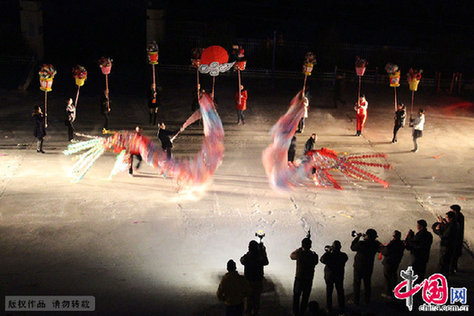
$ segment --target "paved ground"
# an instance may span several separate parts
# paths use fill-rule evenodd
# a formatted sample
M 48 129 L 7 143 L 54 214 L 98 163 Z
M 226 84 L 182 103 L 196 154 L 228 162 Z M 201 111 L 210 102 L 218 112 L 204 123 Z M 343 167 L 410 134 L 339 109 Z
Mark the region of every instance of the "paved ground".
M 411 131 L 407 128 L 401 130 L 398 144 L 391 144 L 393 101 L 392 91 L 388 86 L 364 87 L 369 103 L 369 117 L 363 137 L 354 137 L 353 87 L 346 87 L 346 105 L 336 109 L 332 108 L 331 88 L 323 82 L 310 82 L 312 99 L 310 114 L 304 134 L 297 134 L 299 154 L 312 131 L 319 134 L 318 146 L 331 148 L 340 152 L 386 152 L 394 169 L 375 172 L 392 184 L 388 189 L 369 183 L 349 181 L 336 173 L 345 190 L 300 188 L 288 194 L 278 194 L 270 189 L 261 162 L 261 152 L 270 142 L 269 129 L 286 110 L 290 100 L 299 88 L 300 81 L 276 81 L 273 89 L 266 79 L 244 79 L 249 92 L 246 126 L 237 126 L 232 100 L 235 78 L 217 77 L 218 110 L 224 124 L 226 153 L 224 160 L 207 191 L 198 196 L 190 196 L 178 191 L 176 181 L 160 177 L 150 166 L 143 166 L 133 179 L 123 173 L 108 181 L 107 177 L 114 163 L 114 154 L 107 154 L 98 160 L 81 182 L 71 184 L 66 172 L 74 161 L 61 153 L 67 146 L 67 133 L 62 114 L 64 96 L 54 90 L 50 95 L 50 125 L 45 143 L 46 155 L 36 154 L 30 116 L 32 104 L 42 103 L 43 95 L 35 91 L 23 93 L 2 91 L 0 98 L 0 216 L 0 295 L 92 295 L 96 296 L 97 314 L 222 315 L 223 307 L 214 294 L 229 257 L 237 261 L 244 253 L 256 230 L 263 229 L 270 265 L 265 269 L 267 283 L 262 299 L 262 315 L 290 315 L 293 277 L 296 264 L 289 259 L 290 252 L 297 248 L 308 227 L 312 229 L 314 250 L 322 256 L 324 246 L 339 238 L 349 256 L 346 272 L 345 290 L 348 298 L 352 297 L 352 271 L 353 253 L 349 250 L 351 230 L 364 231 L 371 226 L 377 230 L 380 242 L 387 242 L 395 228 L 405 233 L 422 217 L 431 225 L 437 214 L 444 214 L 451 204 L 461 204 L 466 218 L 466 242 L 471 245 L 474 240 L 473 214 L 474 130 L 473 105 L 469 100 L 434 95 L 422 89 L 416 96 L 416 104 L 425 108 L 427 121 L 419 152 L 412 154 Z M 164 90 L 160 116 L 171 127 L 178 127 L 189 116 L 192 91 L 192 77 L 161 74 Z M 154 137 L 156 129 L 147 125 L 146 99 L 131 95 L 120 95 L 111 89 L 114 102 L 111 127 L 115 129 L 143 126 L 145 134 Z M 81 132 L 98 135 L 102 122 L 98 108 L 98 99 L 87 94 L 86 86 L 79 102 L 77 128 Z M 361 310 L 388 315 L 407 314 L 404 302 L 385 304 L 379 296 L 383 285 L 382 266 L 376 259 L 374 275 L 374 303 Z M 175 142 L 175 156 L 190 156 L 199 149 L 202 135 L 199 125 L 189 127 Z M 461 262 L 462 271 L 450 281 L 450 286 L 468 287 L 468 301 L 473 288 L 472 258 L 466 251 Z M 323 265 L 317 267 L 312 296 L 324 306 Z M 439 239 L 435 236 L 428 274 L 437 271 Z M 408 88 L 401 87 L 401 100 L 409 100 Z M 406 253 L 400 268 L 407 268 L 409 257 Z

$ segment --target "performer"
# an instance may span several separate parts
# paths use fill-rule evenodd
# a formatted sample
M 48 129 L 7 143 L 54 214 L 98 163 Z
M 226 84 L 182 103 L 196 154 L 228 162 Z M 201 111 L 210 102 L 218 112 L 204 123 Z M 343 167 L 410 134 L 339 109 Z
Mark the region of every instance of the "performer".
M 104 127 L 102 128 L 108 129 L 109 127 L 109 120 L 110 106 L 111 102 L 108 95 L 106 90 L 104 90 L 104 93 L 101 99 L 101 113 L 104 117 Z
M 308 116 L 309 101 L 307 97 L 305 97 L 303 98 L 304 106 L 304 114 L 300 121 L 298 125 L 297 133 L 303 133 L 305 125 L 305 120 Z
M 290 145 L 288 151 L 288 162 L 289 162 L 293 163 L 294 161 L 296 150 L 297 141 L 295 136 L 293 136 L 291 140 Z
M 413 127 L 413 138 L 414 148 L 411 152 L 416 152 L 418 151 L 417 138 L 423 137 L 422 136 L 422 132 L 424 127 L 425 119 L 424 114 L 424 110 L 420 109 L 418 113 L 418 116 L 414 119 L 410 118 L 410 126 Z
M 68 127 L 68 141 L 72 141 L 74 137 L 74 127 L 73 122 L 75 121 L 76 115 L 76 107 L 74 103 L 73 102 L 72 98 L 69 98 L 65 109 L 66 113 L 65 125 Z
M 240 88 L 240 104 L 239 101 L 239 92 L 236 92 L 235 97 L 236 107 L 238 119 L 237 124 L 241 124 L 245 125 L 245 121 L 244 112 L 246 109 L 247 99 L 248 97 L 247 90 L 245 90 L 243 85 L 241 85 Z
M 129 173 L 130 176 L 133 176 L 133 160 L 134 156 L 137 158 L 138 162 L 135 168 L 137 170 L 138 170 L 142 161 L 142 157 L 139 152 L 139 149 L 136 145 L 135 148 L 131 148 L 130 151 Z M 138 139 L 139 138 L 141 138 L 141 134 L 142 130 L 139 126 L 136 126 L 135 131 L 134 140 L 133 144 L 139 144 Z
M 397 133 L 399 129 L 405 125 L 406 115 L 405 105 L 404 104 L 400 104 L 399 103 L 398 108 L 396 112 L 395 111 L 393 136 L 392 143 L 396 143 L 397 141 Z
M 317 140 L 317 136 L 316 133 L 312 133 L 311 137 L 306 141 L 304 148 L 304 152 L 303 154 L 305 155 L 310 151 L 314 150 L 314 147 Z
M 154 125 L 156 125 L 158 106 L 159 108 L 159 95 L 156 89 L 152 88 L 151 91 L 148 105 L 149 109 L 149 124 Z
M 367 114 L 368 103 L 365 98 L 365 95 L 362 95 L 359 100 L 354 109 L 355 109 L 357 113 L 356 117 L 357 121 L 357 131 L 356 136 L 361 136 L 362 131 L 366 122 Z
M 162 149 L 166 151 L 167 153 L 167 159 L 170 160 L 172 156 L 172 143 L 169 137 L 177 133 L 177 131 L 174 131 L 166 130 L 166 126 L 164 122 L 162 122 L 159 127 L 158 137 L 160 140 L 162 144 Z M 181 128 L 180 131 L 184 130 L 185 129 Z
M 40 106 L 35 106 L 32 115 L 34 122 L 34 135 L 37 139 L 37 152 L 40 153 L 45 153 L 43 150 L 43 139 L 45 135 L 46 137 L 45 119 Z

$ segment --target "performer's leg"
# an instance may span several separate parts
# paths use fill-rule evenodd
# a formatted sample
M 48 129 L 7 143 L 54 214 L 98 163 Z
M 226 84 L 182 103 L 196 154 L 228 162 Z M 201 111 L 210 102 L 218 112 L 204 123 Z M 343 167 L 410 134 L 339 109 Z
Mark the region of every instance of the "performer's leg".
M 415 152 L 418 151 L 417 139 L 417 135 L 415 129 L 413 132 L 413 138 L 414 148 L 415 149 L 411 150 Z
M 362 118 L 360 128 L 360 132 L 362 132 L 365 125 L 366 120 L 367 116 L 368 115 L 362 115 Z
M 136 170 L 138 170 L 142 161 L 142 157 L 139 153 L 139 155 L 136 155 L 138 162 L 136 166 Z
M 131 154 L 130 156 L 129 169 L 129 174 L 132 175 L 133 175 L 133 156 L 135 156 Z
M 43 137 L 38 137 L 37 140 L 37 152 L 41 152 L 42 150 L 43 141 Z
M 399 130 L 401 126 L 396 124 L 394 125 L 393 136 L 392 143 L 398 142 L 397 141 L 397 136 L 398 130 Z
M 359 136 L 360 136 L 361 132 L 361 119 L 360 115 L 356 115 L 356 135 Z

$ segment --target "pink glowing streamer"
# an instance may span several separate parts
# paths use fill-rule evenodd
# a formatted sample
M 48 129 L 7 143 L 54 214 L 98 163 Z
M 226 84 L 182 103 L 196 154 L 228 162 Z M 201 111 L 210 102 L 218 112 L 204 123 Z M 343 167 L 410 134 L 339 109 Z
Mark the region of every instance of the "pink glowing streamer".
M 76 181 L 81 179 L 97 158 L 101 155 L 100 148 L 117 153 L 122 153 L 113 170 L 124 170 L 123 166 L 128 164 L 131 155 L 136 155 L 140 154 L 145 162 L 158 170 L 160 174 L 166 175 L 176 178 L 180 183 L 195 186 L 199 186 L 207 183 L 210 179 L 222 161 L 224 152 L 223 137 L 224 139 L 224 132 L 222 124 L 211 98 L 205 93 L 199 101 L 200 105 L 200 113 L 202 114 L 204 130 L 204 137 L 201 149 L 194 158 L 184 159 L 173 159 L 167 160 L 166 152 L 157 144 L 153 142 L 148 138 L 136 132 L 126 131 L 115 132 L 113 136 L 106 138 L 100 138 L 96 141 L 88 141 L 72 144 L 68 148 L 67 154 L 77 153 L 82 150 L 89 149 L 89 152 L 99 152 L 100 154 L 93 156 L 90 161 L 80 164 L 88 167 L 87 169 L 76 171 L 79 176 Z M 86 155 L 86 160 L 91 155 Z M 197 116 L 193 114 L 193 119 Z
M 330 173 L 331 170 L 337 170 L 341 172 L 345 175 L 355 179 L 380 183 L 385 187 L 388 187 L 388 183 L 365 170 L 366 167 L 372 167 L 390 169 L 391 165 L 363 160 L 373 159 L 386 158 L 386 154 L 338 155 L 335 151 L 325 148 L 311 151 L 306 154 L 301 163 L 295 164 L 288 162 L 288 149 L 292 138 L 295 133 L 298 123 L 303 116 L 304 112 L 304 100 L 300 91 L 293 99 L 288 110 L 271 129 L 271 134 L 273 138 L 273 142 L 263 151 L 262 160 L 271 187 L 278 191 L 285 191 L 298 186 L 310 185 L 314 184 L 318 187 L 331 187 L 337 189 L 343 189 Z

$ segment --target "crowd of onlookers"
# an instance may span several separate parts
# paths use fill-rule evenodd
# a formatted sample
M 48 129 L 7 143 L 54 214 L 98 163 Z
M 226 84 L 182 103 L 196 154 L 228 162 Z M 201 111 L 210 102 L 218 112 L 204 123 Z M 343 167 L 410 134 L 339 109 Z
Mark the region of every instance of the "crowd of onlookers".
M 385 291 L 380 295 L 385 299 L 390 300 L 394 299 L 393 291 L 398 282 L 398 269 L 406 248 L 411 254 L 410 265 L 417 276 L 416 283 L 421 283 L 426 277 L 426 267 L 430 257 L 430 253 L 433 237 L 429 231 L 425 220 L 421 219 L 417 221 L 416 233 L 411 229 L 402 241 L 401 231 L 395 230 L 390 241 L 386 244 L 379 243 L 376 229 L 369 228 L 364 234 L 353 231 L 353 240 L 350 246 L 351 251 L 356 252 L 353 265 L 353 298 L 352 302 L 355 306 L 360 304 L 361 283 L 364 283 L 364 304 L 369 304 L 371 300 L 371 280 L 375 257 L 378 252 L 380 260 L 383 256 L 382 264 L 385 283 Z M 311 315 L 322 315 L 327 312 L 332 313 L 344 314 L 346 307 L 346 297 L 344 291 L 344 272 L 348 256 L 343 252 L 341 242 L 336 239 L 331 246 L 325 246 L 325 252 L 320 258 L 312 249 L 312 239 L 308 236 L 301 241 L 301 247 L 290 253 L 290 258 L 296 261 L 296 271 L 293 288 L 293 312 L 294 316 L 305 315 L 307 308 Z M 236 264 L 232 259 L 227 262 L 227 272 L 220 282 L 217 292 L 217 298 L 225 303 L 227 315 L 259 315 L 260 303 L 260 297 L 263 290 L 264 272 L 264 266 L 269 264 L 265 247 L 262 242 L 252 240 L 249 244 L 249 250 L 239 261 L 244 267 L 244 275 L 239 275 Z M 462 253 L 464 234 L 464 218 L 459 205 L 452 205 L 443 219 L 440 215 L 432 227 L 433 232 L 441 237 L 440 250 L 439 272 L 448 278 L 458 271 L 458 260 Z M 315 266 L 320 262 L 325 265 L 324 270 L 324 278 L 326 285 L 326 310 L 320 310 L 317 302 L 313 301 L 308 303 L 312 288 Z M 332 297 L 334 287 L 337 293 L 338 309 L 333 308 Z

